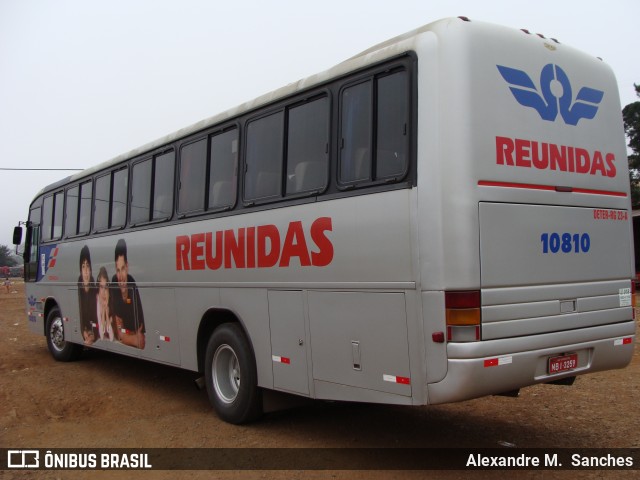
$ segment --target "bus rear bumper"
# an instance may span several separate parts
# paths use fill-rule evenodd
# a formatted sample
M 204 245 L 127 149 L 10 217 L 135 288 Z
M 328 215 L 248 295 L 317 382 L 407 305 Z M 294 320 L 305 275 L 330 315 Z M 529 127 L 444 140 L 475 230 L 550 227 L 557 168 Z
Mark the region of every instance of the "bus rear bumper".
M 523 387 L 587 373 L 626 367 L 632 359 L 635 341 L 635 320 L 627 322 L 584 329 L 525 337 L 469 343 L 452 343 L 448 345 L 447 375 L 440 381 L 428 385 L 428 404 L 436 404 L 459 401 L 516 390 Z M 550 374 L 549 359 L 570 356 L 578 361 L 576 367 Z

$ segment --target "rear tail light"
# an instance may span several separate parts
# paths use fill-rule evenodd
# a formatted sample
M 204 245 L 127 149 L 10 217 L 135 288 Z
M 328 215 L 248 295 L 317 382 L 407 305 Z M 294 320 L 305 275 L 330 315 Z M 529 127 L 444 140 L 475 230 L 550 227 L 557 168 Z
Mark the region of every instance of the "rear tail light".
M 447 340 L 454 342 L 472 342 L 481 340 L 480 328 L 481 320 L 481 298 L 480 291 L 449 291 L 445 293 L 445 305 L 447 332 Z

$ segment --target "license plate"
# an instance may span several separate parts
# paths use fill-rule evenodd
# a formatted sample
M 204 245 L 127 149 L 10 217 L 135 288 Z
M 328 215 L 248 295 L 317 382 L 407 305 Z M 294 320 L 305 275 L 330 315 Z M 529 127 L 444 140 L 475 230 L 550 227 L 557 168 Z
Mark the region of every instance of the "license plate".
M 549 358 L 548 363 L 548 374 L 554 374 L 572 370 L 578 366 L 578 354 L 568 354 L 563 356 L 553 357 Z

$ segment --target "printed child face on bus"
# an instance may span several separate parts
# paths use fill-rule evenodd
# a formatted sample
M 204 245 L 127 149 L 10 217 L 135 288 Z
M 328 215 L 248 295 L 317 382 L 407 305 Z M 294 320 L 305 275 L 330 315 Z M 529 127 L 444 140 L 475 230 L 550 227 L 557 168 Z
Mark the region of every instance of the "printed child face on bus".
M 92 274 L 91 259 L 89 249 L 86 245 L 82 249 L 80 255 L 80 280 L 85 291 L 88 292 L 91 286 L 92 278 Z
M 105 307 L 109 305 L 109 288 L 107 278 L 101 277 L 99 280 L 99 298 L 102 306 Z
M 118 282 L 119 287 L 121 291 L 123 298 L 126 298 L 127 294 L 128 265 L 128 264 L 123 254 L 116 258 L 116 274 Z
M 90 280 L 92 272 L 91 270 L 91 266 L 88 260 L 85 258 L 82 262 L 81 268 L 81 272 L 83 285 L 86 288 L 88 288 L 90 284 Z

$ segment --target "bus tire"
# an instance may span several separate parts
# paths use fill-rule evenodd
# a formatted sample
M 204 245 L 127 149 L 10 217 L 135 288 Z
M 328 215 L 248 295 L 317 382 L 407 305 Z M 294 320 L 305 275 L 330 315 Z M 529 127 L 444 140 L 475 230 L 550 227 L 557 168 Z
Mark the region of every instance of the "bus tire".
M 257 374 L 255 358 L 250 345 L 244 333 L 238 324 L 232 323 L 226 323 L 215 329 L 209 340 L 206 352 L 205 371 L 206 386 L 209 399 L 216 412 L 221 419 L 232 424 L 242 424 L 250 422 L 260 417 L 262 413 L 262 399 L 261 392 L 257 384 Z
M 76 360 L 80 355 L 82 351 L 82 346 L 66 341 L 64 331 L 64 323 L 58 307 L 53 307 L 50 311 L 47 317 L 45 334 L 49 351 L 55 360 L 66 362 Z

